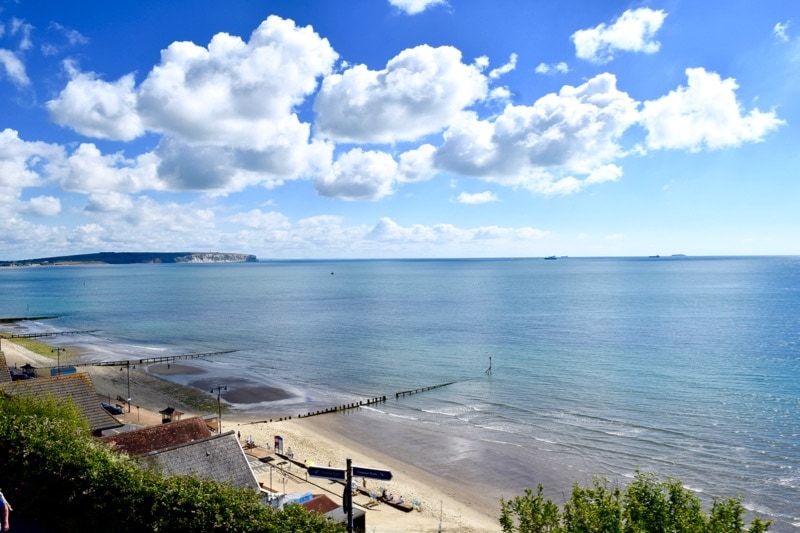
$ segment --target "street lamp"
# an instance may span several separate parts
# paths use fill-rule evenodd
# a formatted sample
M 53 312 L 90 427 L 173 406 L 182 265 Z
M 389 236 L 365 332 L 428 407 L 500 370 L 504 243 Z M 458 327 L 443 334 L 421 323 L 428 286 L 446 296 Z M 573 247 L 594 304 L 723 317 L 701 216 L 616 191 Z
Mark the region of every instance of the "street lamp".
M 127 397 L 128 413 L 132 412 L 131 411 L 131 403 L 130 380 L 130 361 L 125 361 L 125 365 L 127 369 Z M 134 364 L 134 369 L 136 368 Z M 119 369 L 122 371 L 122 368 Z
M 227 386 L 218 385 L 217 387 L 213 388 L 210 392 L 213 394 L 216 389 L 217 394 L 218 412 L 218 434 L 222 434 L 221 410 L 221 403 L 220 399 L 221 391 L 223 390 L 227 391 Z

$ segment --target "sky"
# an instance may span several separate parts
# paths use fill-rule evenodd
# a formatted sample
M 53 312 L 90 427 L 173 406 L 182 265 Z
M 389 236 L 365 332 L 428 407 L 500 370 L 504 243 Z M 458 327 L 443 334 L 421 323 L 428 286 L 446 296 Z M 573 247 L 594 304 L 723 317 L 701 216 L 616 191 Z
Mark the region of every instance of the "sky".
M 800 4 L 795 0 L 705 2 L 693 0 L 630 1 L 603 0 L 287 0 L 54 1 L 0 0 L 0 261 L 106 251 L 209 251 L 251 253 L 262 259 L 301 259 L 700 255 L 797 255 L 800 248 Z

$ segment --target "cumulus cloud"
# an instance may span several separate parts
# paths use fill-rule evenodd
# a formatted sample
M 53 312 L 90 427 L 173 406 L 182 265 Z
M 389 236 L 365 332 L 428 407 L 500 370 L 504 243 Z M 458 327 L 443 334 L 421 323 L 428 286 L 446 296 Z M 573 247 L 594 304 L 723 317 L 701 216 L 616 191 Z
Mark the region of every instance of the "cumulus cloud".
M 46 105 L 53 119 L 57 124 L 68 127 L 79 133 L 90 137 L 129 141 L 144 133 L 144 126 L 136 108 L 137 97 L 134 91 L 134 78 L 132 74 L 124 76 L 114 83 L 110 83 L 100 80 L 92 73 L 79 73 L 71 63 L 65 63 L 66 67 L 72 78 L 56 99 L 49 101 Z
M 41 217 L 48 217 L 58 215 L 61 211 L 61 203 L 58 198 L 51 196 L 38 196 L 32 198 L 28 201 L 24 211 L 29 214 Z
M 317 178 L 315 185 L 320 195 L 348 200 L 375 200 L 393 194 L 395 183 L 398 179 L 398 165 L 391 155 L 384 152 L 374 151 L 364 151 L 359 148 L 355 148 L 339 157 L 332 166 L 330 172 Z
M 365 65 L 357 65 L 340 74 L 334 74 L 325 78 L 315 100 L 316 125 L 320 133 L 338 141 L 389 143 L 402 140 L 413 140 L 439 131 L 448 125 L 464 108 L 486 97 L 488 87 L 486 78 L 477 66 L 463 64 L 460 50 L 447 46 L 433 48 L 426 44 L 405 50 L 389 61 L 385 69 L 378 71 L 369 70 Z
M 409 15 L 415 15 L 423 12 L 429 8 L 438 5 L 446 5 L 446 0 L 389 0 L 389 3 L 396 8 Z
M 311 27 L 297 28 L 293 21 L 270 16 L 252 34 L 248 42 L 225 33 L 215 34 L 207 48 L 188 42 L 175 42 L 162 52 L 161 63 L 150 72 L 140 88 L 139 109 L 151 129 L 175 135 L 186 142 L 234 146 L 247 149 L 264 150 L 283 142 L 290 143 L 307 134 L 308 127 L 297 120 L 292 109 L 317 88 L 317 78 L 330 72 L 338 56 L 327 40 L 319 37 Z
M 610 25 L 602 23 L 594 28 L 576 31 L 571 37 L 575 45 L 577 57 L 599 63 L 605 63 L 613 60 L 615 51 L 641 52 L 650 54 L 657 52 L 661 44 L 653 39 L 668 15 L 662 10 L 653 10 L 645 7 L 633 10 L 627 10 Z
M 133 201 L 129 195 L 111 191 L 93 193 L 89 197 L 89 201 L 84 209 L 90 212 L 99 212 L 103 213 L 114 212 L 124 212 L 130 210 L 133 206 Z
M 134 159 L 126 159 L 122 153 L 104 155 L 93 143 L 83 143 L 66 158 L 58 170 L 52 173 L 58 179 L 63 189 L 70 191 L 89 193 L 108 191 L 138 192 L 144 190 L 160 190 L 165 188 L 156 175 L 156 160 L 152 154 L 146 153 Z
M 764 136 L 786 122 L 777 117 L 775 112 L 764 112 L 754 109 L 745 114 L 734 93 L 739 86 L 733 78 L 723 79 L 716 73 L 708 72 L 702 68 L 691 68 L 686 70 L 688 85 L 677 89 L 658 99 L 646 102 L 642 112 L 643 122 L 647 130 L 647 146 L 654 149 L 682 149 L 697 151 L 703 148 L 713 150 L 737 146 L 745 142 L 757 142 L 763 140 Z
M 500 201 L 494 192 L 488 191 L 477 193 L 469 193 L 463 192 L 458 195 L 456 199 L 457 203 L 470 204 L 481 204 Z
M 619 140 L 625 130 L 638 121 L 637 102 L 616 88 L 616 78 L 610 74 L 602 74 L 577 87 L 564 86 L 558 94 L 551 93 L 539 99 L 531 106 L 508 105 L 500 115 L 493 120 L 481 120 L 473 113 L 464 113 L 459 121 L 445 131 L 443 144 L 433 157 L 437 168 L 453 173 L 481 178 L 505 185 L 522 186 L 545 194 L 562 194 L 580 189 L 580 181 L 568 174 L 573 173 L 590 175 L 621 155 Z
M 398 179 L 403 182 L 415 182 L 427 180 L 433 177 L 436 171 L 433 165 L 433 159 L 436 149 L 432 144 L 425 144 L 415 149 L 410 150 L 401 154 L 398 168 L 399 172 Z
M 10 129 L 0 130 L 0 196 L 7 198 L 15 198 L 23 188 L 40 186 L 43 182 L 42 175 L 47 173 L 51 166 L 60 162 L 64 156 L 64 151 L 60 146 L 39 142 L 28 142 L 21 139 L 17 131 Z
M 134 87 L 133 75 L 127 75 L 112 83 L 99 80 L 95 74 L 71 71 L 71 80 L 59 96 L 47 104 L 56 121 L 85 135 L 109 139 L 130 140 L 148 131 L 162 134 L 161 142 L 153 155 L 159 159 L 156 169 L 164 186 L 180 190 L 207 190 L 225 192 L 263 181 L 272 187 L 285 179 L 306 176 L 330 165 L 332 147 L 322 141 L 310 141 L 310 125 L 301 121 L 293 109 L 316 90 L 319 78 L 330 72 L 338 56 L 327 40 L 319 37 L 311 27 L 296 27 L 293 21 L 270 15 L 251 35 L 249 41 L 224 33 L 215 34 L 207 48 L 188 42 L 175 42 L 162 51 L 160 63 L 153 68 L 139 87 Z

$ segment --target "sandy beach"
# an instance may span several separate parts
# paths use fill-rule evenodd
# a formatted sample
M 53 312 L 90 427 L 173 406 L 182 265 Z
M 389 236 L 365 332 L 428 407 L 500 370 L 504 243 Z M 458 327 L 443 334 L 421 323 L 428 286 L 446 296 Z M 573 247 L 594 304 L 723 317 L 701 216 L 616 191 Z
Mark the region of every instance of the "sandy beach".
M 412 448 L 402 457 L 387 455 L 345 434 L 350 426 L 342 423 L 343 417 L 354 416 L 339 413 L 279 421 L 275 413 L 243 414 L 234 412 L 223 414 L 222 431 L 236 430 L 242 443 L 251 438 L 256 444 L 255 453 L 261 456 L 271 454 L 275 435 L 283 437 L 284 451 L 292 450 L 295 461 L 316 465 L 344 468 L 348 457 L 354 465 L 392 471 L 392 481 L 366 480 L 367 490 L 377 492 L 382 487 L 397 498 L 402 496 L 406 502 L 419 501 L 418 510 L 405 512 L 382 503 L 370 508 L 365 507 L 370 498 L 364 494 L 353 499 L 356 507 L 366 511 L 367 530 L 375 533 L 456 531 L 463 532 L 501 532 L 497 517 L 499 510 L 499 496 L 480 494 L 479 488 L 461 485 L 437 476 L 433 469 L 416 466 Z M 168 406 L 176 407 L 185 413 L 184 417 L 210 415 L 214 412 L 195 412 L 180 399 L 203 393 L 158 377 L 174 374 L 191 375 L 195 369 L 188 363 L 160 363 L 143 368 L 81 366 L 78 370 L 89 372 L 100 400 L 118 403 L 117 398 L 126 396 L 130 387 L 131 410 L 118 418 L 125 423 L 145 426 L 162 423 L 158 412 Z M 325 493 L 333 500 L 341 502 L 342 485 L 320 478 L 307 478 L 304 468 L 295 467 L 291 470 L 260 468 L 256 472 L 258 481 L 279 491 Z M 34 366 L 53 366 L 54 360 L 34 353 L 4 339 L 1 344 L 10 368 L 30 363 Z M 284 398 L 284 390 L 270 387 L 257 387 L 250 390 L 238 390 L 230 401 L 253 400 L 268 401 Z M 363 487 L 364 479 L 356 479 Z

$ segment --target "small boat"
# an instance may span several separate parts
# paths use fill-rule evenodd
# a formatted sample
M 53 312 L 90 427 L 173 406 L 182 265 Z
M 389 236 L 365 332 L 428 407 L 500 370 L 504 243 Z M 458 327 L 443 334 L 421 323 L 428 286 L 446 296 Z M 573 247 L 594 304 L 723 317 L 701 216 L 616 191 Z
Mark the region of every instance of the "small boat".
M 548 256 L 543 259 L 547 260 L 556 260 L 557 258 L 557 257 L 553 255 L 554 256 Z

